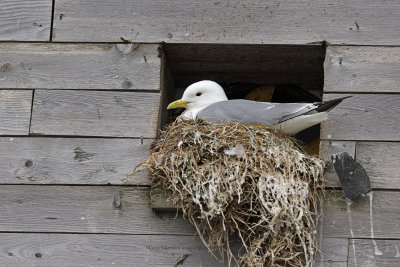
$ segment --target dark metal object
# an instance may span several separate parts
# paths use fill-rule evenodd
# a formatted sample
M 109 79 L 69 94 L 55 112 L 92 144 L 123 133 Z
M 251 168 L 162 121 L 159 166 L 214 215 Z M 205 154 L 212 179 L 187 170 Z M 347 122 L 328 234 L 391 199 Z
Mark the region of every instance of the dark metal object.
M 332 155 L 331 158 L 333 164 L 336 172 L 339 178 L 344 193 L 348 199 L 352 200 L 358 197 L 371 191 L 370 180 L 364 168 L 354 159 L 346 152 L 336 155 Z

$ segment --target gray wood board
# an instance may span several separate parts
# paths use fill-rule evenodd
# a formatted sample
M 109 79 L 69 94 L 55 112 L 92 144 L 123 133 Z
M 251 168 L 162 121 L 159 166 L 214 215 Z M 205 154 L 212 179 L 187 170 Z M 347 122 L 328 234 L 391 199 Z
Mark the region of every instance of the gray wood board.
M 101 233 L 150 234 L 154 235 L 159 234 L 193 235 L 195 231 L 191 224 L 179 216 L 175 219 L 176 213 L 156 213 L 152 211 L 150 204 L 150 187 L 92 186 L 66 186 L 0 185 L 0 192 L 2 202 L 0 208 L 0 232 L 38 232 Z
M 142 145 L 140 139 L 78 138 L 10 137 L 2 137 L 0 141 L 0 184 L 120 184 L 124 184 L 123 179 L 127 178 L 137 164 L 145 160 L 150 154 L 150 143 L 154 140 L 144 139 Z M 142 170 L 135 174 L 129 184 L 133 184 L 148 185 L 148 171 Z
M 372 191 L 372 202 L 369 195 L 360 198 L 351 202 L 348 202 L 341 191 L 328 191 L 325 195 L 323 214 L 323 219 L 321 222 L 322 236 L 326 237 L 343 238 L 374 238 L 385 239 L 400 238 L 400 191 Z
M 143 137 L 156 138 L 160 100 L 160 93 L 126 92 L 98 91 L 49 90 L 36 90 L 33 106 L 31 133 L 41 135 L 62 135 L 85 136 Z
M 19 0 L 4 0 L 0 2 L 0 41 L 50 41 L 50 35 L 52 6 L 53 2 L 50 0 L 37 0 L 33 1 Z
M 168 200 L 170 193 L 170 191 L 164 189 L 161 185 L 156 185 L 158 186 L 153 186 L 151 189 L 151 206 L 154 210 L 169 211 L 174 211 L 178 208 L 174 205 L 172 201 Z
M 160 0 L 150 1 L 137 1 L 119 0 L 110 2 L 105 0 L 88 1 L 80 0 L 55 0 L 54 30 L 54 40 L 59 41 L 95 42 L 118 41 L 121 37 L 137 42 L 204 43 L 248 43 L 305 44 L 324 40 L 332 44 L 379 45 L 397 45 L 400 41 L 400 36 L 398 32 L 400 16 L 400 3 L 396 1 L 378 2 L 372 0 L 344 2 L 339 3 L 333 0 L 323 1 L 274 1 L 270 2 L 254 0 L 248 1 L 241 0 L 235 1 L 195 1 L 176 0 L 167 2 Z
M 319 254 L 317 254 L 315 261 L 318 262 L 347 262 L 348 246 L 348 239 L 332 238 L 323 238 L 320 240 L 318 240 L 318 249 L 322 252 Z
M 327 181 L 326 186 L 333 187 L 341 186 L 340 185 L 339 179 L 333 166 L 331 159 L 331 155 L 339 153 L 347 152 L 351 156 L 354 158 L 355 154 L 355 142 L 351 141 L 320 141 L 320 156 L 325 159 L 326 164 L 326 168 L 324 174 L 324 176 Z
M 361 239 L 354 239 L 350 240 L 348 266 L 354 267 L 358 266 L 381 267 L 381 266 L 388 267 L 398 267 L 400 263 L 400 240 L 383 240 Z
M 158 55 L 158 45 L 148 44 L 56 44 L 3 43 L 0 46 L 0 65 L 9 64 L 9 69 L 0 73 L 0 88 L 17 88 L 70 89 L 123 89 L 158 90 L 160 86 L 160 59 Z
M 93 234 L 37 234 L 1 233 L 0 236 L 0 261 L 3 266 L 117 266 L 174 266 L 179 259 L 185 258 L 180 266 L 227 266 L 227 263 L 218 263 L 208 251 L 198 237 L 162 235 L 103 235 Z
M 32 97 L 32 90 L 23 90 L 19 91 L 7 90 L 0 90 L 0 135 L 25 135 L 29 134 L 29 128 L 31 115 Z
M 347 93 L 364 92 L 375 92 L 396 93 L 400 93 L 400 77 L 399 73 L 400 65 L 400 47 L 373 47 L 351 46 L 328 46 L 326 54 L 326 59 L 324 64 L 325 76 L 324 92 L 343 92 Z
M 329 262 L 315 262 L 314 266 L 317 267 L 348 267 L 347 262 L 337 262 L 331 261 Z
M 357 160 L 365 169 L 371 180 L 371 185 L 375 187 L 391 189 L 400 189 L 400 142 L 358 142 L 356 145 L 356 156 Z
M 372 198 L 372 205 L 370 205 L 370 195 L 362 197 L 351 202 L 347 201 L 342 191 L 336 190 L 327 190 L 323 202 L 322 217 L 320 221 L 318 237 L 325 238 L 369 238 L 373 236 L 376 238 L 400 238 L 400 192 L 396 191 L 374 191 Z M 152 209 L 158 209 L 156 205 L 161 205 L 160 209 L 169 210 L 173 211 L 175 208 L 170 201 L 164 204 L 159 204 L 162 197 L 166 201 L 168 194 L 163 194 L 156 191 L 157 200 L 152 202 Z M 371 221 L 373 226 L 373 231 L 371 231 Z
M 329 112 L 329 119 L 322 123 L 321 132 L 321 139 L 327 140 L 329 137 L 333 140 L 346 140 L 391 141 L 400 141 L 400 94 L 361 94 L 359 95 L 354 95 L 350 98 L 346 99 L 334 109 Z M 325 94 L 323 99 L 327 100 L 347 96 L 340 94 Z

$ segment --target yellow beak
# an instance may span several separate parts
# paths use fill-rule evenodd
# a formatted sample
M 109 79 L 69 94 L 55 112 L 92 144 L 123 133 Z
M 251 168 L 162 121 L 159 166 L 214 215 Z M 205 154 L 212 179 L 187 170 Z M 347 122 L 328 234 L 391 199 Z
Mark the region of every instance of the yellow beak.
M 186 105 L 190 102 L 183 101 L 180 99 L 178 100 L 173 102 L 168 105 L 167 107 L 168 111 L 170 109 L 181 108 L 186 107 Z

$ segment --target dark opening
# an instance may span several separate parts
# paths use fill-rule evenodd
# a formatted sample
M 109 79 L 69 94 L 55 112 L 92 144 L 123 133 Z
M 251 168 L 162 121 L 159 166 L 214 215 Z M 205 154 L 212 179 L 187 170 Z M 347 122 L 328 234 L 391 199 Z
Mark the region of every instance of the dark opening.
M 236 99 L 245 98 L 253 100 L 264 101 L 267 97 L 265 92 L 272 92 L 271 102 L 316 102 L 322 99 L 324 77 L 323 64 L 325 56 L 325 48 L 322 44 L 297 46 L 291 45 L 225 45 L 203 44 L 164 44 L 163 49 L 163 101 L 161 113 L 161 127 L 175 119 L 183 110 L 166 111 L 166 105 L 175 99 L 180 99 L 186 87 L 195 82 L 202 80 L 212 80 L 219 83 L 224 89 L 229 99 Z M 297 138 L 306 143 L 317 140 L 319 136 L 319 124 L 298 134 Z M 256 93 L 261 90 L 265 93 Z

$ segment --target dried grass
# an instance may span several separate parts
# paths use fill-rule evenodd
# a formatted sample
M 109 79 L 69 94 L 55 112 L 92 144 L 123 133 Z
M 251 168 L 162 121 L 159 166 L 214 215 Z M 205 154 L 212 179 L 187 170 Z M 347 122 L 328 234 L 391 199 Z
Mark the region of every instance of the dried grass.
M 226 253 L 230 264 L 234 259 L 239 266 L 311 266 L 316 248 L 314 235 L 316 230 L 320 197 L 319 191 L 322 187 L 324 161 L 316 157 L 305 154 L 292 138 L 286 137 L 266 126 L 252 126 L 236 123 L 209 124 L 199 120 L 171 124 L 156 143 L 152 155 L 143 163 L 152 172 L 152 184 L 160 184 L 171 192 L 170 198 L 182 211 L 184 216 L 196 227 L 198 234 L 210 251 L 219 250 L 222 256 Z M 242 246 L 238 254 L 231 252 L 230 241 L 235 236 L 239 236 Z

